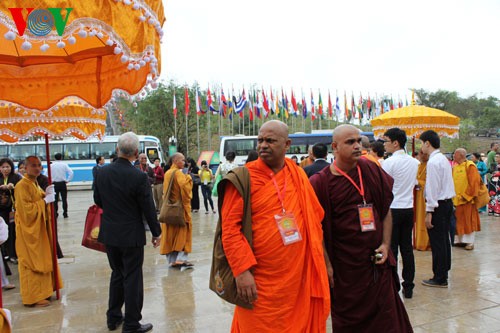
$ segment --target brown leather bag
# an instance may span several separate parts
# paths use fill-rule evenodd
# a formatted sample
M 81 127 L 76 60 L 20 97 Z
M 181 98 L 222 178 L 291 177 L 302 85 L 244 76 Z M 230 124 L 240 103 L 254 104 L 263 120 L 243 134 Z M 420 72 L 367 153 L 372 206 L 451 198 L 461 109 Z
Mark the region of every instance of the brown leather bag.
M 172 186 L 175 178 L 176 170 L 172 174 L 167 191 L 163 199 L 162 206 L 160 210 L 159 222 L 174 226 L 185 227 L 186 225 L 184 217 L 184 208 L 182 200 L 182 190 L 181 188 L 179 200 L 175 202 L 171 202 L 170 197 Z
M 250 246 L 252 246 L 252 220 L 250 196 L 250 176 L 247 167 L 238 167 L 229 172 L 218 184 L 218 191 L 219 197 L 218 201 L 219 217 L 215 233 L 211 270 L 209 284 L 209 288 L 217 294 L 221 298 L 230 303 L 249 309 L 253 308 L 252 304 L 246 302 L 239 298 L 237 294 L 237 290 L 236 281 L 223 249 L 222 238 L 222 218 L 221 214 L 226 183 L 231 182 L 242 197 L 244 203 L 242 225 L 242 231 Z

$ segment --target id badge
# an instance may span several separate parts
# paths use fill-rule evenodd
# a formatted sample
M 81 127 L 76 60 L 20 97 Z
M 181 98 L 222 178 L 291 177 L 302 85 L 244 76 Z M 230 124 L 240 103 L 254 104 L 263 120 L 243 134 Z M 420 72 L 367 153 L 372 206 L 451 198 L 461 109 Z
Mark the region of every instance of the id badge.
M 361 231 L 363 232 L 374 231 L 376 230 L 375 222 L 374 220 L 373 205 L 371 204 L 362 204 L 358 205 L 358 210 L 360 222 Z
M 206 180 L 204 180 L 204 185 L 207 186 L 208 185 L 208 181 Z
M 275 219 L 284 244 L 285 246 L 302 240 L 302 238 L 299 229 L 298 229 L 294 215 L 291 213 L 284 213 L 282 214 L 275 215 Z

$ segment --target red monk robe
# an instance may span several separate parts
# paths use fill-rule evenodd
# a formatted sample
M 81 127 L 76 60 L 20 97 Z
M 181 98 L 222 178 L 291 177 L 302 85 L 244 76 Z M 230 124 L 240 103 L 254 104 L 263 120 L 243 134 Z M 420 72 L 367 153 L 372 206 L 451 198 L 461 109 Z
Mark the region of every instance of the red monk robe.
M 243 200 L 232 184 L 228 183 L 225 194 L 222 212 L 223 224 L 222 240 L 226 255 L 235 277 L 252 267 L 258 296 L 251 311 L 236 305 L 231 332 L 325 332 L 330 306 L 328 282 L 323 252 L 321 223 L 323 212 L 305 173 L 291 159 L 286 159 L 285 166 L 281 171 L 274 175 L 278 187 L 282 193 L 286 185 L 284 204 L 286 211 L 293 212 L 302 237 L 302 241 L 285 246 L 280 235 L 274 216 L 281 213 L 282 209 L 272 177 L 274 172 L 261 160 L 246 164 L 251 176 L 251 197 L 253 246 L 252 250 L 240 230 L 243 210 Z
M 360 158 L 358 162 L 362 172 L 366 202 L 373 204 L 376 231 L 361 232 L 357 205 L 364 203 L 358 191 L 346 177 L 333 175 L 328 167 L 310 178 L 312 185 L 325 212 L 323 223 L 325 245 L 334 270 L 334 284 L 332 302 L 332 320 L 333 332 L 338 333 L 366 332 L 405 333 L 413 332 L 407 313 L 398 294 L 399 282 L 395 269 L 395 258 L 390 250 L 388 259 L 383 265 L 374 265 L 370 259 L 374 252 L 383 242 L 383 218 L 387 215 L 393 198 L 392 189 L 393 179 L 373 162 Z M 356 184 L 360 184 L 357 167 L 347 173 Z

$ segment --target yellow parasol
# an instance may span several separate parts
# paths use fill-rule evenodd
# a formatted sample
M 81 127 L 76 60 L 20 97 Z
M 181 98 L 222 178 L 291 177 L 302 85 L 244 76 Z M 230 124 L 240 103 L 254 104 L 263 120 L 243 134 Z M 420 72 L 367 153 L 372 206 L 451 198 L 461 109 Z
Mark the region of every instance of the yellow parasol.
M 109 101 L 114 89 L 120 89 L 131 94 L 137 94 L 148 82 L 154 89 L 160 70 L 160 40 L 163 33 L 161 26 L 165 22 L 162 0 L 95 0 L 78 1 L 42 0 L 0 1 L 0 99 L 8 101 L 39 110 L 46 110 L 53 106 L 63 98 L 69 96 L 78 96 L 94 107 L 99 108 Z
M 433 130 L 441 136 L 451 137 L 454 138 L 458 137 L 460 118 L 444 111 L 437 109 L 419 105 L 408 106 L 392 110 L 381 115 L 371 120 L 375 138 L 383 135 L 388 129 L 396 127 L 405 130 L 408 137 L 415 137 L 427 130 Z
M 76 97 L 67 97 L 50 109 L 43 111 L 33 109 L 29 109 L 14 103 L 4 101 L 0 101 L 0 140 L 5 142 L 12 143 L 22 140 L 34 135 L 44 136 L 46 133 L 52 137 L 65 136 L 73 136 L 81 140 L 85 140 L 90 137 L 97 137 L 100 139 L 104 136 L 106 124 L 106 111 L 103 109 L 95 109 L 87 103 Z

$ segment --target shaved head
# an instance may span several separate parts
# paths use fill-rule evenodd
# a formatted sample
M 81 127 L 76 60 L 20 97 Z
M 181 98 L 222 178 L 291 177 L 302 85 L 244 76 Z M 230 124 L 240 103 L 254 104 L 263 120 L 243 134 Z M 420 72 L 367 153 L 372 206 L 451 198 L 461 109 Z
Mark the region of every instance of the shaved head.
M 179 160 L 180 159 L 184 159 L 184 155 L 181 153 L 175 153 L 172 157 L 172 161 L 175 162 Z
M 332 142 L 336 142 L 347 134 L 351 134 L 351 133 L 355 132 L 359 134 L 360 133 L 359 129 L 352 125 L 344 124 L 336 127 L 333 132 L 332 137 Z
M 288 126 L 284 123 L 282 121 L 276 120 L 271 120 L 266 122 L 260 127 L 260 128 L 259 132 L 267 130 L 273 131 L 276 134 L 287 139 L 288 139 Z
M 466 150 L 463 148 L 457 148 L 455 151 L 455 153 L 460 155 L 465 158 L 466 156 Z
M 176 153 L 172 155 L 172 165 L 175 165 L 177 168 L 182 169 L 184 168 L 185 162 L 185 158 L 183 154 L 181 153 Z

